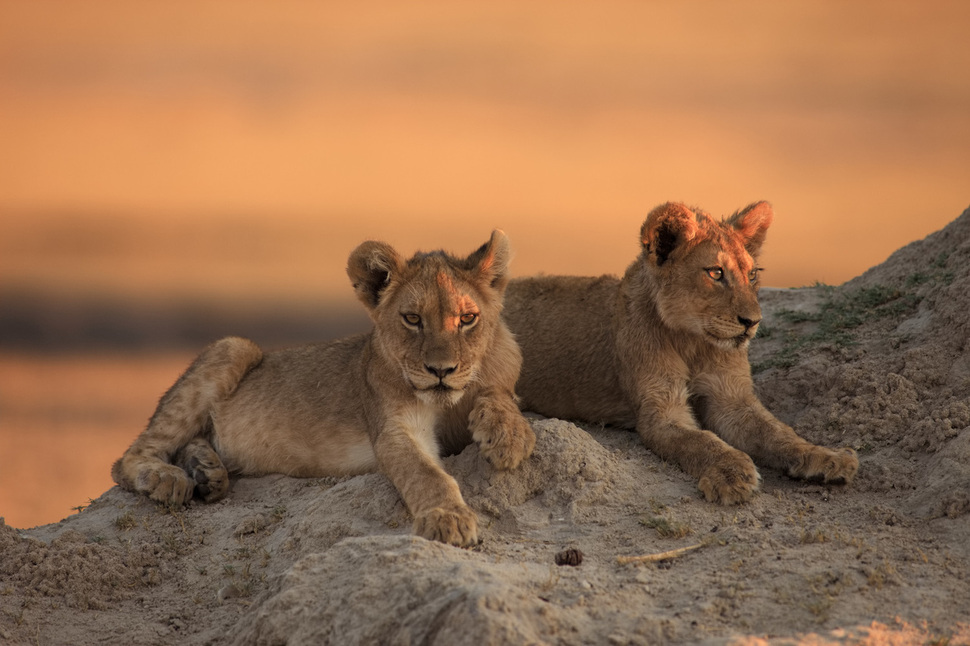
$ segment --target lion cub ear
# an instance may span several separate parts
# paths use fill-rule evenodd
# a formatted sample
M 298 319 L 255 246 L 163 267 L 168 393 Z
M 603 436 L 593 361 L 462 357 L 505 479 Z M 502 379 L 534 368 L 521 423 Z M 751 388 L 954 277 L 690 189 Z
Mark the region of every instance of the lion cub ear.
M 509 278 L 508 274 L 511 257 L 511 250 L 507 235 L 501 229 L 495 229 L 492 233 L 490 240 L 468 257 L 467 262 L 479 276 L 483 280 L 487 282 L 492 287 L 501 291 L 507 285 Z
M 751 256 L 756 256 L 764 242 L 768 228 L 773 220 L 773 210 L 771 204 L 766 201 L 759 201 L 749 205 L 732 215 L 727 221 L 740 235 L 746 250 Z
M 374 241 L 368 241 L 359 245 L 351 254 L 348 261 L 347 272 L 357 296 L 368 309 L 372 310 L 377 307 L 381 296 L 393 276 L 399 272 L 402 266 L 401 258 L 394 249 L 386 243 Z
M 655 257 L 656 264 L 660 266 L 666 262 L 673 251 L 682 244 L 690 241 L 696 236 L 698 229 L 697 218 L 694 212 L 683 204 L 668 202 L 653 209 L 648 215 L 641 229 L 641 242 L 644 252 Z

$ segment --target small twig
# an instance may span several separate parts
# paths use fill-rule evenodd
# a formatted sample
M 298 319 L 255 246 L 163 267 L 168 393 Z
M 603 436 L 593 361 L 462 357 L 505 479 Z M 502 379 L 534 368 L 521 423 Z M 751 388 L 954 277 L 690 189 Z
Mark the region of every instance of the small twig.
M 658 553 L 636 556 L 617 556 L 617 562 L 622 565 L 628 564 L 653 563 L 679 557 L 691 551 L 704 547 L 705 543 L 701 543 L 693 545 L 687 546 L 667 551 Z

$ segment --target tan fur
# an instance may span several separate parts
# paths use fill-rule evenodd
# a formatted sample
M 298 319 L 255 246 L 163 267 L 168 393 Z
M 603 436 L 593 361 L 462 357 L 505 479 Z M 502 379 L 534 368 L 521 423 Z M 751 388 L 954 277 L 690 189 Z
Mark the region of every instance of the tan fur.
M 414 532 L 427 538 L 465 547 L 478 542 L 476 514 L 464 503 L 456 481 L 442 469 L 439 454 L 456 452 L 473 440 L 496 469 L 512 469 L 532 453 L 536 437 L 515 403 L 513 389 L 521 364 L 520 351 L 501 317 L 509 256 L 507 236 L 496 230 L 488 243 L 464 260 L 439 252 L 417 254 L 406 262 L 385 243 L 365 242 L 351 254 L 347 269 L 357 295 L 369 311 L 375 328 L 369 333 L 330 343 L 263 354 L 253 342 L 231 336 L 208 346 L 163 398 L 146 429 L 111 469 L 118 485 L 164 503 L 184 504 L 196 493 L 208 502 L 223 497 L 229 488 L 228 472 L 249 475 L 276 473 L 309 477 L 356 474 L 380 470 L 393 482 L 414 517 Z
M 765 409 L 754 393 L 746 350 L 762 316 L 757 299 L 757 256 L 774 215 L 769 203 L 758 201 L 719 223 L 703 212 L 673 203 L 662 204 L 649 214 L 641 230 L 641 252 L 622 278 L 537 277 L 512 281 L 507 292 L 505 316 L 523 351 L 524 363 L 517 389 L 523 408 L 550 416 L 637 429 L 647 446 L 663 459 L 674 461 L 699 480 L 699 487 L 708 500 L 729 504 L 746 500 L 758 489 L 760 477 L 752 461 L 783 470 L 791 476 L 830 483 L 851 482 L 859 463 L 852 449 L 832 450 L 810 444 Z

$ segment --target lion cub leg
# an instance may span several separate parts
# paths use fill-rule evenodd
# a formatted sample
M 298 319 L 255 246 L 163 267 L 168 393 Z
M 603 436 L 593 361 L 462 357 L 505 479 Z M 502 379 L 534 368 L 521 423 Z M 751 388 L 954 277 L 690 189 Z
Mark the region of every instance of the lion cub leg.
M 730 446 L 711 432 L 668 420 L 660 423 L 638 424 L 637 429 L 647 447 L 662 459 L 675 462 L 687 473 L 698 479 L 698 487 L 708 501 L 728 505 L 741 503 L 751 498 L 760 487 L 761 477 L 751 458 L 745 453 Z
M 699 428 L 687 404 L 686 392 L 665 392 L 658 387 L 652 400 L 645 397 L 637 425 L 637 430 L 647 447 L 661 458 L 677 463 L 684 471 L 698 479 L 698 487 L 708 501 L 728 505 L 741 503 L 751 498 L 760 487 L 761 477 L 750 456 L 727 443 L 712 432 Z M 659 399 L 665 393 L 668 398 Z
M 837 449 L 830 449 L 805 442 L 808 446 L 792 455 L 788 465 L 785 469 L 789 476 L 815 482 L 838 485 L 846 484 L 852 481 L 858 470 L 859 463 L 856 451 L 848 446 Z
M 706 407 L 705 418 L 713 425 L 720 436 L 732 445 L 749 454 L 760 464 L 781 470 L 791 477 L 830 484 L 846 484 L 854 478 L 859 465 L 856 453 L 852 448 L 831 449 L 815 445 L 797 435 L 791 427 L 777 419 L 763 406 L 750 389 L 738 387 L 733 391 L 727 387 L 711 391 L 710 404 Z
M 483 392 L 478 398 L 469 415 L 469 428 L 473 440 L 478 443 L 482 454 L 497 469 L 513 469 L 530 456 L 535 446 L 536 438 L 533 430 L 521 413 L 511 394 L 502 395 Z
M 419 411 L 418 415 L 404 414 L 394 419 L 377 434 L 374 446 L 380 470 L 391 480 L 414 518 L 413 532 L 421 537 L 461 547 L 468 547 L 478 544 L 477 517 L 464 501 L 457 483 L 442 467 L 434 434 L 434 416 Z
M 259 347 L 245 339 L 230 337 L 216 342 L 206 348 L 187 370 L 163 396 L 146 429 L 135 440 L 126 452 L 112 467 L 112 477 L 117 484 L 127 490 L 143 493 L 158 502 L 180 505 L 190 500 L 198 483 L 182 467 L 172 463 L 179 451 L 186 447 L 182 462 L 187 465 L 195 457 L 199 464 L 192 463 L 193 471 L 199 466 L 204 477 L 217 479 L 215 487 L 207 482 L 209 498 L 224 487 L 219 477 L 219 467 L 199 444 L 187 449 L 188 444 L 203 433 L 208 423 L 213 405 L 231 394 L 245 375 L 262 359 Z
M 727 505 L 739 504 L 748 500 L 761 488 L 761 476 L 750 456 L 728 445 L 710 431 L 689 429 L 678 429 L 679 432 L 672 434 L 667 440 L 677 441 L 678 436 L 685 444 L 677 451 L 678 461 L 685 470 L 698 478 L 698 487 L 707 501 Z
M 799 436 L 792 428 L 775 418 L 759 404 L 750 408 L 749 418 L 743 429 L 734 433 L 733 443 L 743 449 L 747 448 L 758 462 L 781 470 L 791 477 L 825 484 L 840 485 L 850 483 L 856 474 L 859 466 L 857 454 L 852 448 L 846 447 L 835 449 L 815 445 Z

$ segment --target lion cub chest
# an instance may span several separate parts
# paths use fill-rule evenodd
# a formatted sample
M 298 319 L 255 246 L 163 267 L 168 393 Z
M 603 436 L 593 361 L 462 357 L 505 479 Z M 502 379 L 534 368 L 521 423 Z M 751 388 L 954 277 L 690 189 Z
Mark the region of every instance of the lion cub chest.
M 436 457 L 440 455 L 440 440 L 438 434 L 443 412 L 440 407 L 416 398 L 413 402 L 396 407 L 389 415 L 388 423 L 381 432 L 400 432 L 418 446 L 424 454 Z

